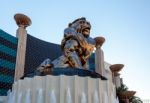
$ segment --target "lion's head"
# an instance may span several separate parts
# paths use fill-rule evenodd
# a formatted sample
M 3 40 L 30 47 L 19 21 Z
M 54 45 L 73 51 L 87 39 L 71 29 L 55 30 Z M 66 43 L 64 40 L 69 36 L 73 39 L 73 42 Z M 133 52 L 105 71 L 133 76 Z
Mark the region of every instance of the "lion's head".
M 71 23 L 70 22 L 68 26 L 75 29 L 77 33 L 81 33 L 86 37 L 88 37 L 90 34 L 91 24 L 85 19 L 87 18 L 81 17 L 83 18 L 79 18 L 74 21 Z

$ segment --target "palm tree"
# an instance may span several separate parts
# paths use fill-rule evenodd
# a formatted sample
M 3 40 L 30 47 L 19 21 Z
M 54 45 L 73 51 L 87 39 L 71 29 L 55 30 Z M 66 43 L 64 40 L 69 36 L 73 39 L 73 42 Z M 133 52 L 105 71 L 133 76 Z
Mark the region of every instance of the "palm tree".
M 120 93 L 128 90 L 128 88 L 125 84 L 121 84 L 121 86 L 117 88 L 117 93 Z
M 143 102 L 139 97 L 135 96 L 132 97 L 128 100 L 132 103 L 143 103 Z
M 129 100 L 131 103 L 143 103 L 143 101 L 139 97 L 136 96 L 132 96 Z M 128 87 L 125 84 L 122 84 L 120 87 L 116 89 L 117 90 L 117 95 L 119 95 L 119 93 L 124 92 L 124 91 L 128 91 Z M 120 100 L 120 103 L 122 103 L 121 100 Z M 120 99 L 120 98 L 119 98 Z
M 117 88 L 116 87 L 116 92 L 119 98 L 119 103 L 124 103 L 124 101 L 122 101 L 120 97 L 120 93 L 121 93 L 128 90 L 128 88 L 125 84 L 121 84 L 121 86 Z

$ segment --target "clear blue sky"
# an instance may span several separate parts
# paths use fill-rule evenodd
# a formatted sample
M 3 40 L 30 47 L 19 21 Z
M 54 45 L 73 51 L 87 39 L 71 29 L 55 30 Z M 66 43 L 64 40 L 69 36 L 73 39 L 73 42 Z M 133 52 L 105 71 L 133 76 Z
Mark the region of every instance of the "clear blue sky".
M 0 8 L 0 29 L 4 30 L 9 33 L 15 36 L 17 27 L 15 23 L 13 18 L 14 14 L 19 13 L 23 13 L 29 16 L 32 20 L 32 25 L 27 28 L 28 33 L 43 40 L 59 44 L 63 36 L 63 31 L 65 27 L 67 27 L 68 23 L 79 17 L 85 17 L 91 22 L 92 26 L 91 36 L 94 37 L 98 36 L 102 36 L 106 38 L 106 43 L 102 46 L 105 54 L 105 61 L 106 61 L 112 64 L 121 63 L 125 65 L 125 66 L 121 72 L 121 75 L 124 79 L 124 83 L 128 86 L 130 90 L 134 90 L 137 91 L 137 95 L 142 98 L 150 99 L 150 84 L 149 80 L 150 76 L 150 46 L 148 46 L 150 41 L 150 1 L 148 0 L 88 0 L 73 0 L 75 1 L 67 0 L 2 0 Z

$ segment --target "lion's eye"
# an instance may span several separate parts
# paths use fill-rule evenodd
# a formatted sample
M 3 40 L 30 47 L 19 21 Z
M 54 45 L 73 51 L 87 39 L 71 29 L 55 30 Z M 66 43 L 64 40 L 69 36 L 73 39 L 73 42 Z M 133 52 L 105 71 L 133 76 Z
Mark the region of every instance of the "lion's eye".
M 88 25 L 91 25 L 89 24 L 91 23 L 87 22 Z
M 86 22 L 84 21 L 80 21 L 80 24 L 84 24 Z

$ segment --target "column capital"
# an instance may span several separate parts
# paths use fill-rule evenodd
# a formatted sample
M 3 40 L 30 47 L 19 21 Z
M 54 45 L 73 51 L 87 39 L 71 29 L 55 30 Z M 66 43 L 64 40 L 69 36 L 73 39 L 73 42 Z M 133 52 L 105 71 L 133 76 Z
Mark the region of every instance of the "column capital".
M 105 41 L 105 38 L 103 37 L 98 37 L 94 38 L 96 42 L 96 48 L 101 47 Z
M 122 71 L 120 70 L 125 66 L 122 64 L 115 64 L 110 66 L 111 71 L 115 73 L 116 72 Z
M 124 91 L 119 93 L 119 97 L 122 99 L 128 99 L 134 96 L 136 92 L 137 91 Z
M 18 26 L 19 27 L 23 27 L 24 29 L 29 26 L 30 26 L 32 22 L 30 18 L 27 16 L 23 14 L 18 13 L 14 15 L 14 20 L 15 18 L 16 23 Z

